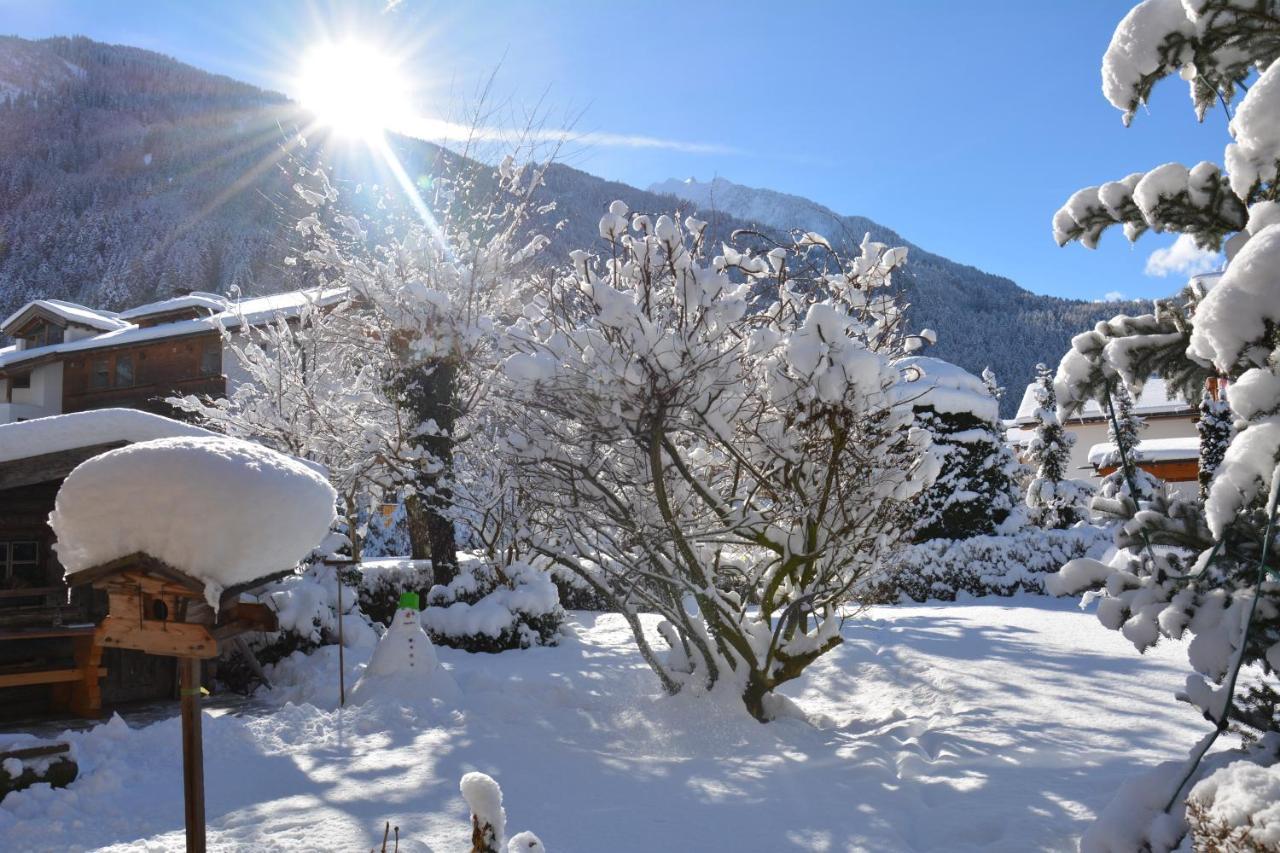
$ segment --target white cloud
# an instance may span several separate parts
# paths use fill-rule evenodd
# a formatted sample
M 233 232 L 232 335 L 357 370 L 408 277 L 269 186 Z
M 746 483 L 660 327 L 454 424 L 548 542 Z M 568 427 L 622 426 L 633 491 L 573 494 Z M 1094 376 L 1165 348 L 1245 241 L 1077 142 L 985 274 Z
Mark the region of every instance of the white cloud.
M 1125 294 L 1119 291 L 1110 291 L 1105 293 L 1101 299 L 1094 301 L 1105 302 L 1109 302 L 1124 301 L 1126 298 Z
M 1147 260 L 1144 271 L 1147 276 L 1164 277 L 1175 274 L 1188 276 L 1211 271 L 1219 267 L 1221 263 L 1221 254 L 1199 248 L 1191 235 L 1181 233 L 1171 246 L 1153 251 Z
M 645 149 L 659 149 L 698 154 L 732 154 L 741 153 L 738 149 L 715 143 L 695 142 L 636 135 L 595 131 L 551 130 L 540 128 L 516 129 L 474 126 L 444 120 L 425 118 L 415 118 L 400 123 L 392 129 L 415 138 L 436 142 L 487 141 L 514 144 L 545 143 Z

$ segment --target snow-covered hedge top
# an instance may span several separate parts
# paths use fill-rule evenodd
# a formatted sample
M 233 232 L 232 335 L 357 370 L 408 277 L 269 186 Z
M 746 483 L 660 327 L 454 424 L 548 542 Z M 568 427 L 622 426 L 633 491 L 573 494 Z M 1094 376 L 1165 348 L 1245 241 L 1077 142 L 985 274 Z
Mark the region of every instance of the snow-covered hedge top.
M 178 437 L 141 442 L 96 456 L 74 469 L 60 488 L 50 522 L 59 542 L 54 547 L 68 575 L 141 551 L 205 582 L 209 603 L 216 607 L 222 589 L 296 566 L 326 535 L 335 516 L 336 493 L 323 478 L 300 461 L 252 443 L 223 437 Z
M 133 442 L 182 436 L 209 437 L 216 434 L 199 427 L 157 415 L 130 409 L 103 409 L 41 418 L 0 426 L 0 463 L 84 447 L 117 442 Z
M 998 415 L 998 403 L 982 379 L 955 365 L 937 358 L 914 356 L 897 360 L 894 365 L 903 373 L 906 380 L 893 386 L 894 403 L 910 401 L 913 407 L 931 407 L 940 414 L 971 414 L 983 420 L 995 420 Z
M 1198 460 L 1200 451 L 1199 438 L 1195 436 L 1141 440 L 1136 449 L 1142 461 L 1148 462 L 1186 460 Z M 1105 442 L 1091 446 L 1088 453 L 1088 462 L 1095 467 L 1103 467 L 1118 452 L 1114 443 Z

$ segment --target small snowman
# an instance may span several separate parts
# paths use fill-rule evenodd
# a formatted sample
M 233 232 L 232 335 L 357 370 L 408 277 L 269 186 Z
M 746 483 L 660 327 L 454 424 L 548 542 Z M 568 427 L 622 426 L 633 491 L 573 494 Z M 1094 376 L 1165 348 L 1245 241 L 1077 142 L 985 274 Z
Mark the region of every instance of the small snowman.
M 458 697 L 458 688 L 452 677 L 439 663 L 434 645 L 420 623 L 418 593 L 409 592 L 402 595 L 390 626 L 375 648 L 371 658 L 350 696 L 351 702 L 362 703 L 376 696 L 394 696 L 416 702 L 422 700 L 438 700 L 450 703 Z

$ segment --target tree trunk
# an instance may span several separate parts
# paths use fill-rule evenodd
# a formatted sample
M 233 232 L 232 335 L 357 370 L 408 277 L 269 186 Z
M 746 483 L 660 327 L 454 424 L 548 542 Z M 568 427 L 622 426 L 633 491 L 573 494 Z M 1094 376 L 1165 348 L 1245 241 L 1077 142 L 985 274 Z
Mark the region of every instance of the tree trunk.
M 453 435 L 458 415 L 456 392 L 458 366 L 455 359 L 447 358 L 422 363 L 401 373 L 396 384 L 405 406 L 423 425 L 433 419 L 441 434 L 422 436 L 419 441 L 441 467 L 438 472 L 420 474 L 417 493 L 406 501 L 413 559 L 432 559 L 434 584 L 448 584 L 457 574 L 457 555 L 453 522 L 448 514 L 452 501 L 452 492 L 448 485 L 452 473 L 453 453 Z

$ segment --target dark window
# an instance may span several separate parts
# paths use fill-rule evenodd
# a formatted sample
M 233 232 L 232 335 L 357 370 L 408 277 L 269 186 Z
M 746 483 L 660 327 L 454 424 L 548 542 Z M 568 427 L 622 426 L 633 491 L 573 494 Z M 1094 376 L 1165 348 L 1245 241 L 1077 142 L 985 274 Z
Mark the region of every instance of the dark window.
M 0 588 L 27 588 L 43 586 L 45 579 L 40 571 L 39 560 L 39 545 L 36 541 L 22 540 L 16 541 L 0 542 Z
M 115 359 L 115 387 L 128 387 L 134 385 L 134 367 L 132 354 L 125 353 L 123 354 L 118 354 Z
M 19 374 L 13 375 L 11 379 L 11 387 L 14 389 L 27 389 L 31 387 L 31 372 Z
M 222 368 L 222 347 L 220 341 L 205 342 L 201 357 L 201 374 L 208 376 L 221 374 Z
M 110 387 L 110 363 L 108 359 L 98 359 L 92 361 L 89 380 L 91 389 L 102 389 Z
M 50 325 L 46 327 L 46 344 L 50 345 L 55 344 L 62 343 L 64 339 L 64 330 L 61 326 Z

